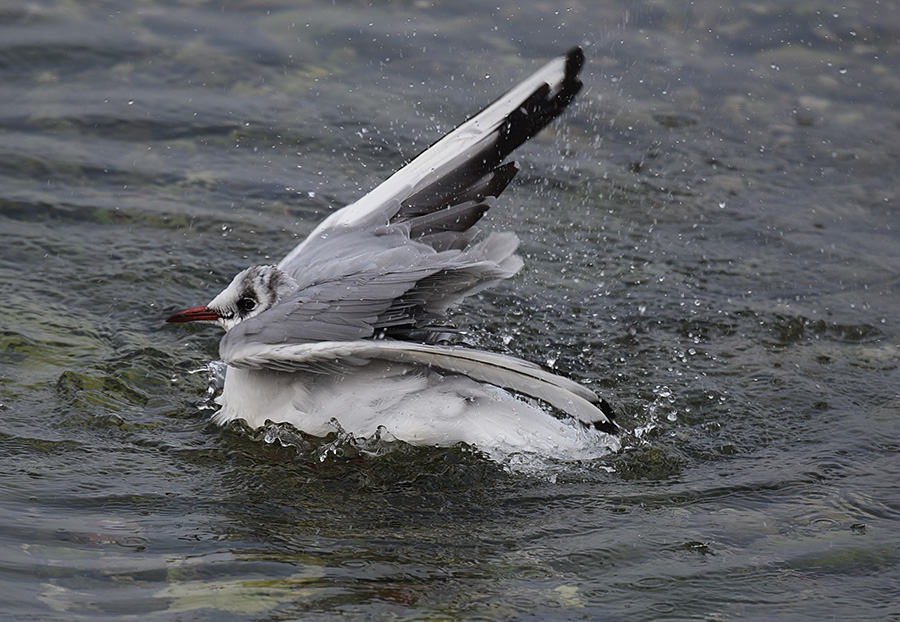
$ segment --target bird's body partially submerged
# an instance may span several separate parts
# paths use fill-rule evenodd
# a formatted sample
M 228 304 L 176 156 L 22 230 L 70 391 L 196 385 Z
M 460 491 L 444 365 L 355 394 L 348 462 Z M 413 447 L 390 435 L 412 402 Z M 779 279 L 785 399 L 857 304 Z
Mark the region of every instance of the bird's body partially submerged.
M 573 420 L 560 420 L 551 416 L 537 404 L 527 402 L 502 389 L 473 380 L 467 376 L 449 373 L 419 365 L 398 364 L 375 361 L 345 374 L 289 372 L 228 368 L 223 395 L 218 399 L 222 407 L 213 420 L 222 425 L 234 419 L 243 419 L 252 427 L 261 427 L 268 421 L 288 423 L 309 434 L 320 437 L 341 430 L 350 431 L 356 439 L 396 439 L 422 446 L 451 446 L 461 442 L 477 447 L 498 459 L 515 452 L 531 452 L 558 458 L 576 458 L 607 447 L 598 443 L 600 433 L 582 426 Z
M 585 57 L 578 48 L 550 63 L 435 144 L 356 203 L 332 214 L 276 266 L 254 266 L 239 274 L 210 304 L 174 314 L 168 321 L 216 321 L 227 331 L 219 351 L 228 366 L 217 423 L 240 419 L 257 428 L 268 421 L 289 423 L 308 434 L 323 435 L 340 428 L 358 437 L 386 436 L 421 445 L 472 444 L 488 452 L 528 451 L 565 457 L 566 450 L 598 442 L 601 432 L 614 433 L 613 412 L 606 402 L 584 387 L 520 359 L 443 344 L 448 330 L 436 324 L 447 309 L 467 296 L 516 273 L 523 263 L 515 253 L 518 241 L 513 233 L 492 233 L 476 244 L 474 226 L 519 170 L 504 158 L 562 112 L 582 86 L 577 76 Z M 572 417 L 557 420 L 534 402 L 522 399 L 503 389 L 540 399 Z

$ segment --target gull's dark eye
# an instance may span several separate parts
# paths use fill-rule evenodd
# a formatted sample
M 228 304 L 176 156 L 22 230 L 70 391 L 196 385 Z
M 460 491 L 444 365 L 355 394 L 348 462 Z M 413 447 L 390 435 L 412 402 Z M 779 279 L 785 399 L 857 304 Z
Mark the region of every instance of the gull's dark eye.
M 256 308 L 257 304 L 256 300 L 252 298 L 248 297 L 243 297 L 238 300 L 236 305 L 239 313 L 242 315 L 246 314 L 252 311 Z

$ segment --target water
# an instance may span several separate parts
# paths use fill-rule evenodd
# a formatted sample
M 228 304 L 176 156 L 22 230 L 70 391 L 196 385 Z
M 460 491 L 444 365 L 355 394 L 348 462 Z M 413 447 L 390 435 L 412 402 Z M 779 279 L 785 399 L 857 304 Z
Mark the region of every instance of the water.
M 11 620 L 152 620 L 411 619 L 893 619 L 900 616 L 900 396 L 900 260 L 897 163 L 900 25 L 896 2 L 862 3 L 832 10 L 801 2 L 772 5 L 573 3 L 334 3 L 311 1 L 292 9 L 285 3 L 9 3 L 0 8 L 0 329 L 0 617 Z M 467 303 L 453 318 L 480 347 L 517 353 L 582 381 L 611 399 L 626 430 L 621 450 L 589 463 L 493 463 L 468 448 L 428 449 L 374 441 L 361 447 L 337 437 L 314 442 L 282 427 L 256 431 L 210 426 L 215 331 L 163 325 L 172 310 L 206 302 L 246 264 L 277 260 L 333 207 L 350 202 L 452 126 L 549 58 L 577 43 L 588 45 L 587 86 L 571 114 L 521 151 L 522 172 L 487 223 L 519 232 L 528 266 L 521 276 Z

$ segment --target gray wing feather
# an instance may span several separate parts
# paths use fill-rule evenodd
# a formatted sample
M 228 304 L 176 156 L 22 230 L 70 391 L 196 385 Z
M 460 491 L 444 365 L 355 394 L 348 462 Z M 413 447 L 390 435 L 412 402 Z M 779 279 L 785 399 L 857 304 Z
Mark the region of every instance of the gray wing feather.
M 379 360 L 425 366 L 471 377 L 475 380 L 516 391 L 544 401 L 562 410 L 585 425 L 608 431 L 615 431 L 611 410 L 607 403 L 590 390 L 571 380 L 552 374 L 532 363 L 509 356 L 459 347 L 380 340 L 362 340 L 358 341 L 322 342 L 307 344 L 284 344 L 262 347 L 257 344 L 243 344 L 222 357 L 231 365 L 246 368 L 268 369 L 289 372 L 329 373 Z
M 482 241 L 462 250 L 437 251 L 426 244 L 409 240 L 404 225 L 395 225 L 376 231 L 360 231 L 349 233 L 311 249 L 308 265 L 292 274 L 299 284 L 295 293 L 266 311 L 235 326 L 223 338 L 221 347 L 224 357 L 245 342 L 272 344 L 365 339 L 390 329 L 395 335 L 421 328 L 442 315 L 451 305 L 498 280 L 509 277 L 522 266 L 521 258 L 514 255 L 519 240 L 512 233 L 493 233 Z

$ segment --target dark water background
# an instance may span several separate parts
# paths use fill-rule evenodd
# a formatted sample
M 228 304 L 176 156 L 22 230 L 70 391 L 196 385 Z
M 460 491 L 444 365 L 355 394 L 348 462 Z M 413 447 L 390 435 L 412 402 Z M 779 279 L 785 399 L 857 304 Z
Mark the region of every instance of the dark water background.
M 6 620 L 217 620 L 350 619 L 719 620 L 900 619 L 900 61 L 900 4 L 894 1 L 829 3 L 609 2 L 475 1 L 13 2 L 0 4 L 0 618 Z M 454 318 L 478 345 L 545 363 L 605 394 L 621 413 L 623 449 L 593 462 L 522 468 L 491 463 L 471 450 L 388 446 L 380 459 L 356 456 L 349 442 L 293 439 L 290 430 L 219 429 L 207 424 L 217 331 L 163 325 L 171 310 L 207 302 L 240 268 L 282 256 L 330 210 L 352 201 L 434 140 L 544 62 L 576 43 L 587 46 L 586 87 L 570 114 L 520 151 L 523 170 L 487 223 L 520 233 L 528 268 L 517 278 L 467 303 Z

